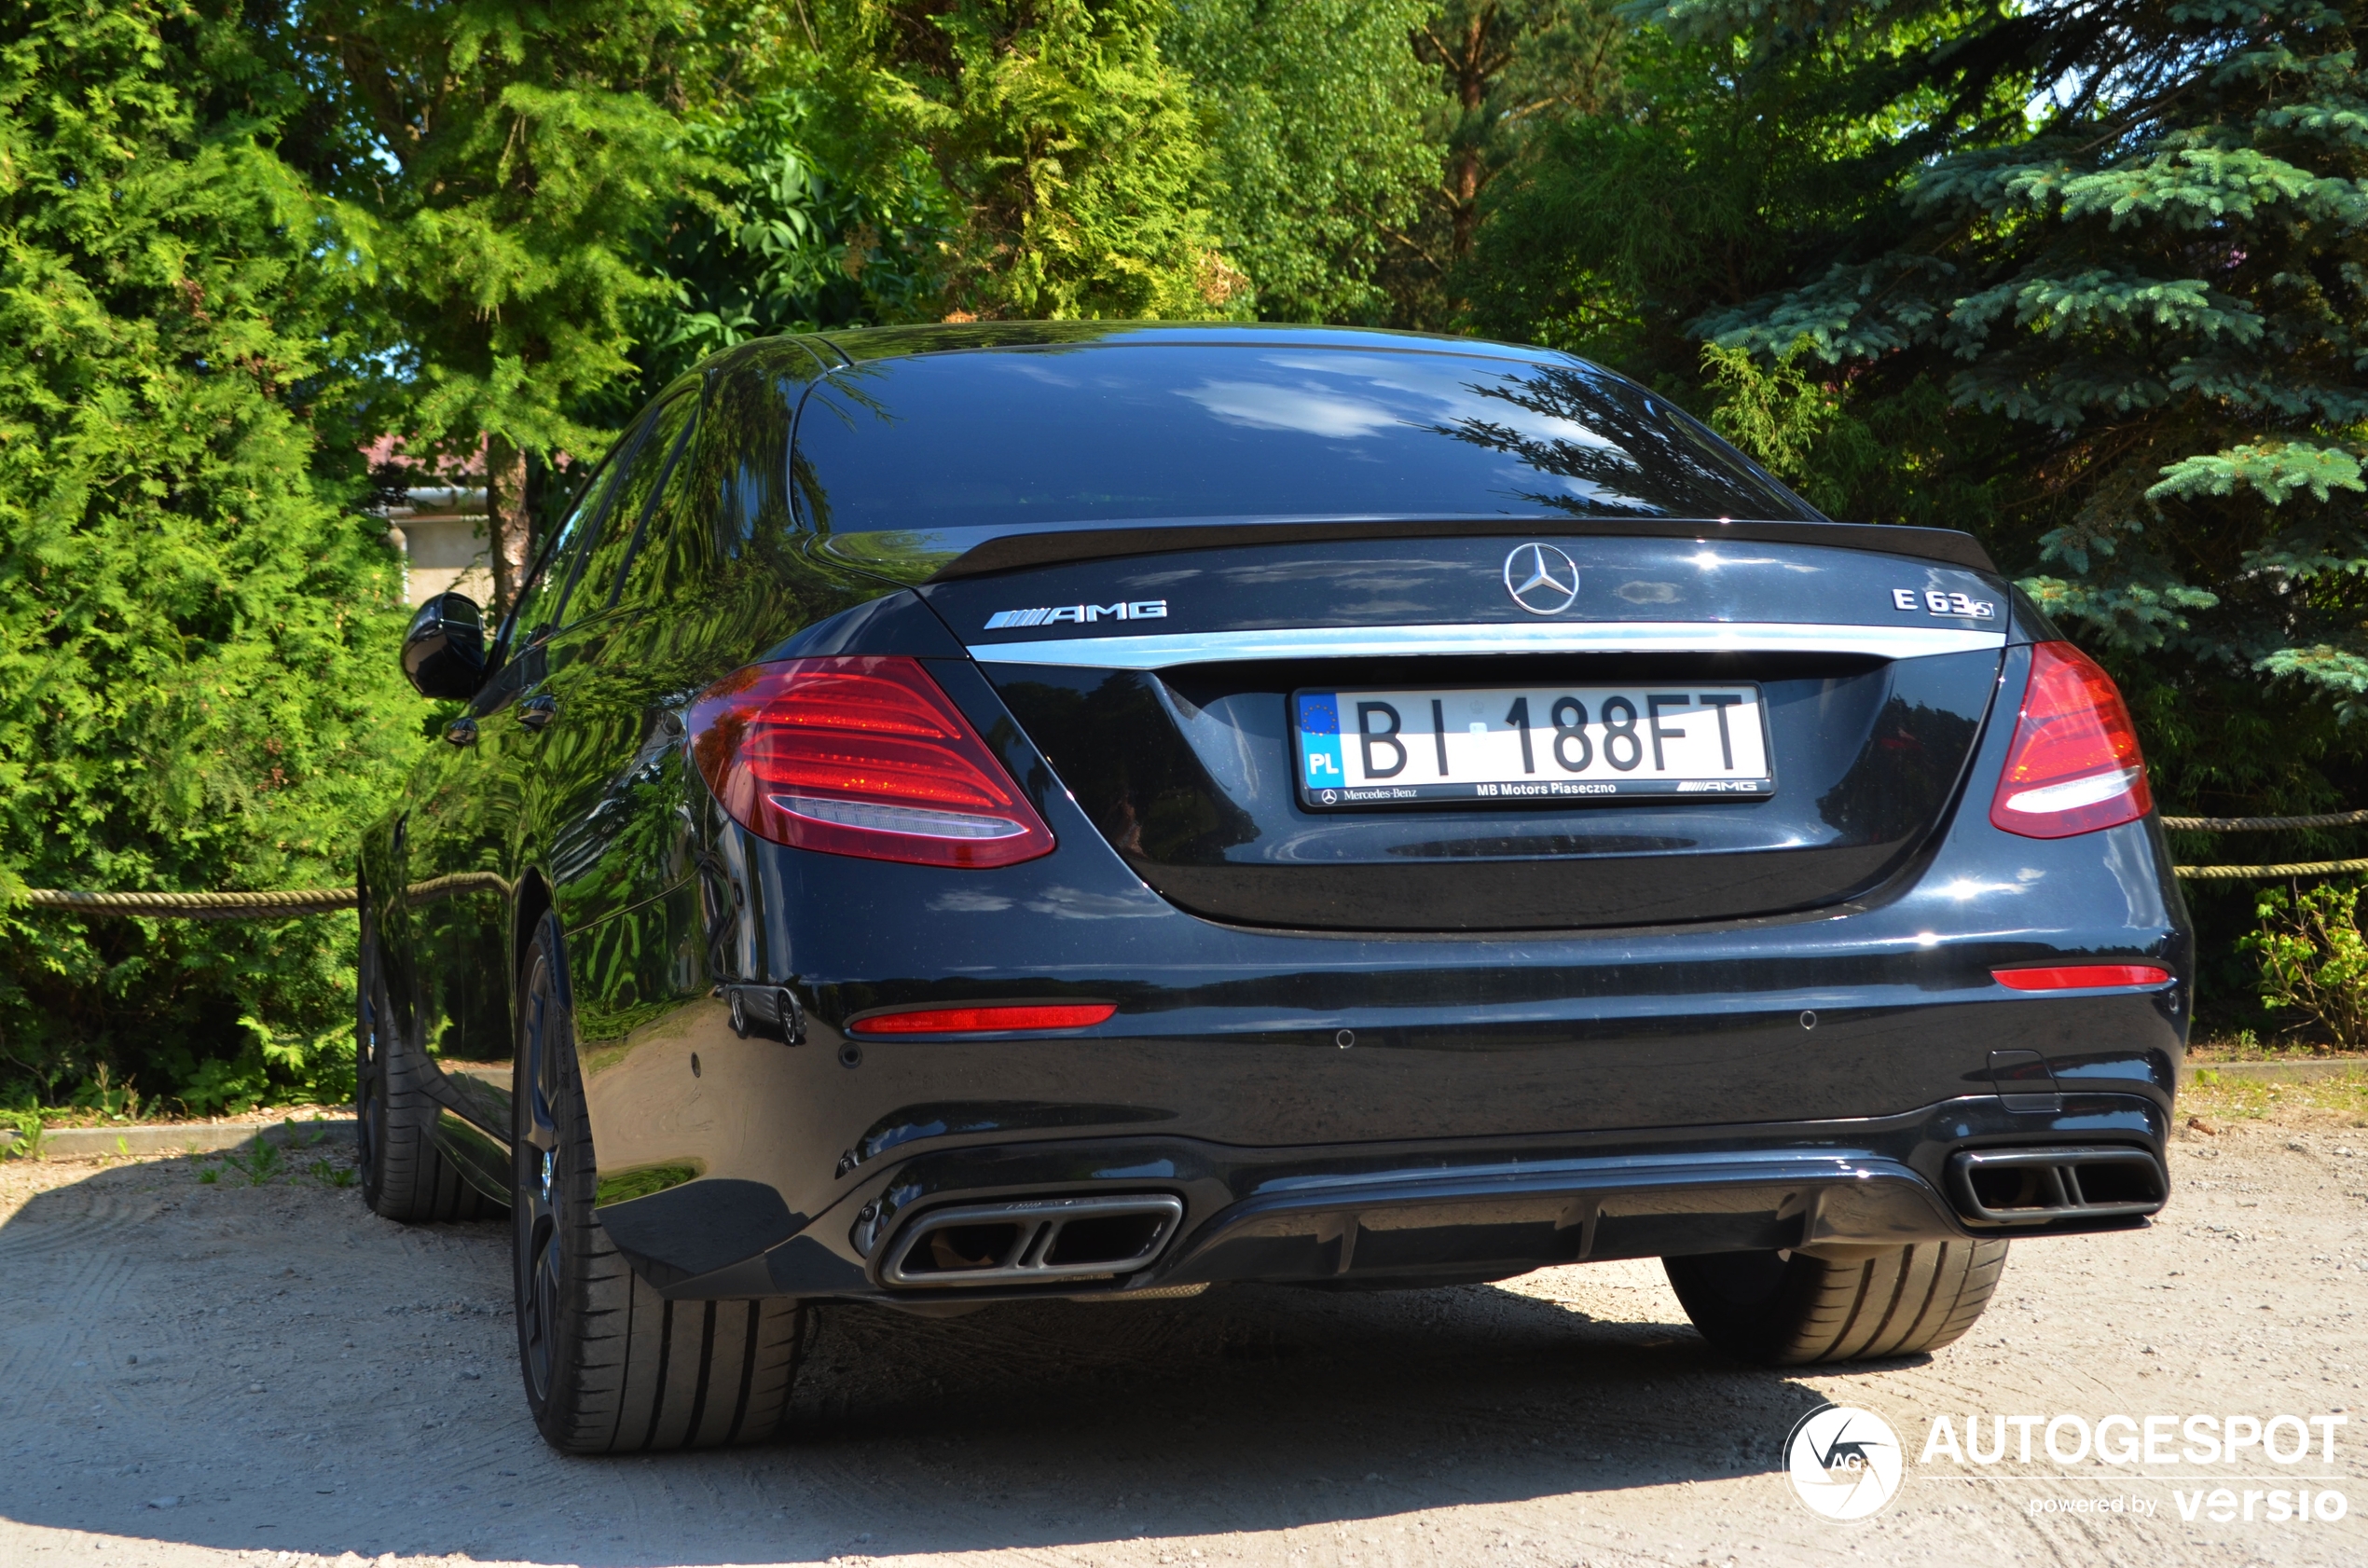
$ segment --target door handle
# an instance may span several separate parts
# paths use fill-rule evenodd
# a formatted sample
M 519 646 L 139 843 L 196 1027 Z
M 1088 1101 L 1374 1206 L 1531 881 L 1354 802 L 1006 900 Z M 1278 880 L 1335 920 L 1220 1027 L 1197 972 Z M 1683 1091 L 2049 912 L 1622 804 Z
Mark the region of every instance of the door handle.
M 518 722 L 530 731 L 542 731 L 555 717 L 558 705 L 556 697 L 546 695 L 542 695 L 525 698 L 517 706 Z
M 444 737 L 447 742 L 456 746 L 466 746 L 475 743 L 478 737 L 478 727 L 474 718 L 462 717 L 452 722 L 444 732 Z

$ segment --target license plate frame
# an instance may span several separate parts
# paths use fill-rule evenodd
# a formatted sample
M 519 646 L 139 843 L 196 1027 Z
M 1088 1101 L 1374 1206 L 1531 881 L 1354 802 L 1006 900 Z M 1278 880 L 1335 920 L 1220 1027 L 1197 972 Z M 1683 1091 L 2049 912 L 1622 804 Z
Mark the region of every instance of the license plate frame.
M 1301 805 L 1315 812 L 1419 806 L 1564 806 L 1613 800 L 1762 800 L 1772 798 L 1777 785 L 1765 695 L 1757 681 L 1692 681 L 1590 684 L 1299 688 L 1288 697 L 1296 788 Z

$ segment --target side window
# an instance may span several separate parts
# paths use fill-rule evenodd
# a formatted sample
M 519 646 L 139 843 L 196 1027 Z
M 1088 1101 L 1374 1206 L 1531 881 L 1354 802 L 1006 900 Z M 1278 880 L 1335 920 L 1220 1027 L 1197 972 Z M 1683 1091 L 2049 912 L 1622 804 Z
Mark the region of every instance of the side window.
M 619 454 L 628 452 L 641 433 L 638 427 L 620 442 L 587 482 L 542 556 L 538 571 L 520 594 L 513 613 L 507 647 L 521 650 L 554 629 L 570 580 L 579 567 L 585 544 L 598 522 L 620 465 Z
M 586 557 L 564 613 L 571 623 L 599 612 L 614 603 L 626 564 L 633 555 L 692 435 L 700 399 L 695 390 L 677 396 L 659 408 L 647 426 L 648 433 L 621 472 L 608 513 Z

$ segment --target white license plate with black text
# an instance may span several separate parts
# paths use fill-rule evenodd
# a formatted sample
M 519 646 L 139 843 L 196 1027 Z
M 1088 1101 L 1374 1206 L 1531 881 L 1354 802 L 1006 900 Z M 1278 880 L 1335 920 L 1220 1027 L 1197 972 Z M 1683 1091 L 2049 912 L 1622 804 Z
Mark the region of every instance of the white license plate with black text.
M 1531 803 L 1634 795 L 1769 795 L 1774 790 L 1764 706 L 1755 683 L 1674 686 L 1301 691 L 1291 698 L 1301 802 L 1317 809 L 1434 802 Z

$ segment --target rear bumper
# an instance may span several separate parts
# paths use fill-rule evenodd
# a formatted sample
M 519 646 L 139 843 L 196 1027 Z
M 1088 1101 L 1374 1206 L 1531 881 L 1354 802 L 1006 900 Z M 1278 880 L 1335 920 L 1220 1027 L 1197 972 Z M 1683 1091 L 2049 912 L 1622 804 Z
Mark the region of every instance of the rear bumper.
M 1882 1246 L 1987 1236 L 2082 1233 L 2144 1226 L 2144 1213 L 2051 1214 L 2021 1223 L 1984 1223 L 1950 1194 L 1949 1162 L 1965 1149 L 2112 1148 L 2159 1164 L 2169 1119 L 2165 1105 L 2149 1094 L 2072 1094 L 2050 1116 L 2013 1111 L 1988 1094 L 1952 1098 L 1906 1115 L 1868 1121 L 1747 1125 L 1664 1133 L 1251 1150 L 1182 1137 L 1113 1137 L 948 1149 L 891 1164 L 790 1236 L 725 1266 L 693 1272 L 686 1238 L 737 1250 L 764 1239 L 745 1227 L 762 1217 L 731 1211 L 733 1182 L 700 1181 L 600 1211 L 613 1240 L 665 1293 L 681 1299 L 781 1295 L 913 1302 L 1136 1295 L 1253 1280 L 1351 1288 L 1432 1285 L 1498 1278 L 1565 1262 L 1761 1248 Z M 1104 1277 L 966 1287 L 956 1275 L 922 1287 L 885 1284 L 881 1270 L 911 1226 L 946 1208 L 1152 1193 L 1180 1201 L 1184 1213 L 1146 1264 Z
M 1203 920 L 1160 899 L 1131 872 L 1039 763 L 1007 758 L 1061 844 L 1044 859 L 978 873 L 856 860 L 763 844 L 709 812 L 708 873 L 636 912 L 570 935 L 580 1052 L 611 1235 L 656 1286 L 687 1299 L 772 1295 L 907 1300 L 1128 1293 L 1244 1279 L 1375 1286 L 1491 1278 L 1575 1259 L 2127 1228 L 2145 1215 L 2066 1213 L 1987 1229 L 1957 1201 L 1948 1162 L 1975 1148 L 2140 1148 L 2159 1164 L 2190 1011 L 2190 936 L 2159 828 L 2149 820 L 2058 841 L 2016 838 L 1962 811 L 1914 866 L 1868 897 L 1791 915 L 1620 929 L 1442 934 L 1274 930 Z M 1150 1263 L 1089 1285 L 889 1286 L 880 1273 L 904 1226 L 933 1206 L 1170 1193 L 1185 1209 Z M 881 1007 L 1098 998 L 1118 1009 L 1106 1024 L 1055 1032 L 862 1038 L 850 1024 Z M 1996 968 L 2126 958 L 2167 968 L 2168 983 L 2036 996 L 2000 985 Z M 717 977 L 794 994 L 800 1028 L 737 1031 Z M 1992 725 L 1971 776 L 1995 777 L 2006 738 Z

